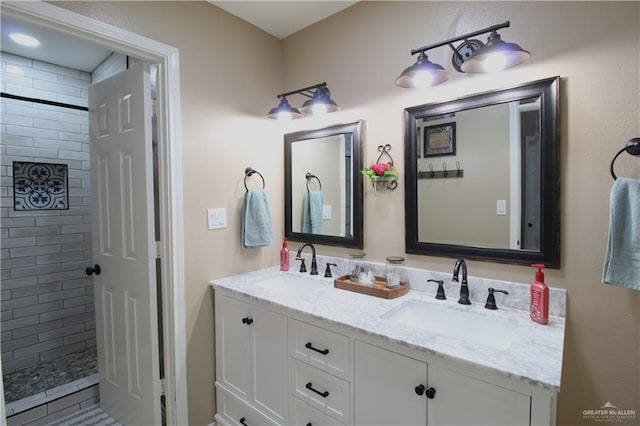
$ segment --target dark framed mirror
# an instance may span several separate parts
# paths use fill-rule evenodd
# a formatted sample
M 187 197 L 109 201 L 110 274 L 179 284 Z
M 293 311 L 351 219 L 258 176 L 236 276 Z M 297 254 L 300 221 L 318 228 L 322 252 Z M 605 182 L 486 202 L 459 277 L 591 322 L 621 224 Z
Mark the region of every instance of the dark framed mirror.
M 406 253 L 465 258 L 517 264 L 544 263 L 547 267 L 558 268 L 560 264 L 559 214 L 559 76 L 509 88 L 474 95 L 445 102 L 405 108 L 405 155 Z
M 337 246 L 363 248 L 363 215 L 362 156 L 362 143 L 363 121 L 351 123 L 336 125 L 318 129 L 285 134 L 285 235 L 288 240 Z

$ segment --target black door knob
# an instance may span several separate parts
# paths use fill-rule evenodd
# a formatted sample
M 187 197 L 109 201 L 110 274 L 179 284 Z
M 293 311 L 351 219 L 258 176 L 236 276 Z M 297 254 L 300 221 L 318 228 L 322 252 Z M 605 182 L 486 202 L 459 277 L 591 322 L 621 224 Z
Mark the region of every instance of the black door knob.
M 425 393 L 428 399 L 434 399 L 436 392 L 436 391 L 432 386 L 425 391 Z
M 86 275 L 90 275 L 89 276 L 95 273 L 95 275 L 100 275 L 101 271 L 100 265 L 96 264 L 92 267 L 87 267 L 85 270 Z
M 421 396 L 424 394 L 425 390 L 426 389 L 424 385 L 421 384 L 417 386 L 414 389 L 417 395 Z

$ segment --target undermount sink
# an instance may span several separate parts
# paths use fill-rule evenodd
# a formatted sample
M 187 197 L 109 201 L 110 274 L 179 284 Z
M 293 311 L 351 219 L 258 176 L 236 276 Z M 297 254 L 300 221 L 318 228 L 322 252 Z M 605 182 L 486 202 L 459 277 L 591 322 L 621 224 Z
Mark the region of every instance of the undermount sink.
M 503 350 L 509 348 L 516 334 L 518 325 L 516 321 L 506 318 L 496 318 L 482 315 L 478 313 L 441 305 L 417 301 L 407 301 L 399 307 L 384 314 L 382 318 L 395 324 L 410 328 L 422 330 L 437 334 L 455 338 L 467 342 L 484 345 Z
M 298 275 L 287 273 L 276 273 L 276 274 L 260 278 L 255 280 L 254 284 L 263 288 L 289 294 L 296 295 L 309 293 L 326 287 L 328 284 L 321 280 L 309 278 L 303 275 Z

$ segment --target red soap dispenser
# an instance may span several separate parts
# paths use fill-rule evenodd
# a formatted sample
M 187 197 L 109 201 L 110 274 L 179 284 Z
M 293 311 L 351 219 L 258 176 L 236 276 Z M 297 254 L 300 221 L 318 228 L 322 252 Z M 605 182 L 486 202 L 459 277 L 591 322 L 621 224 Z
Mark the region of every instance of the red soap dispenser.
M 531 296 L 530 299 L 530 316 L 533 321 L 542 324 L 548 324 L 549 298 L 549 289 L 544 281 L 543 264 L 533 264 L 532 267 L 539 268 L 535 275 L 535 282 L 531 284 L 530 291 Z
M 280 253 L 280 270 L 283 271 L 288 271 L 289 269 L 289 252 L 287 246 L 287 240 L 285 237 L 283 240 L 282 247 Z

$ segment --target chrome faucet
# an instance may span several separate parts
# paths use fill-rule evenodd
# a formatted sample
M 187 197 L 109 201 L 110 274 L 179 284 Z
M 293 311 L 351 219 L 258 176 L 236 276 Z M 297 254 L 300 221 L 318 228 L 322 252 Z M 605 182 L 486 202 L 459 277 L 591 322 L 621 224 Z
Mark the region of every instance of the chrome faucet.
M 462 270 L 462 278 L 460 290 L 460 297 L 458 303 L 465 305 L 470 305 L 471 303 L 469 299 L 469 291 L 467 277 L 467 267 L 466 263 L 464 259 L 459 259 L 456 263 L 454 267 L 452 281 L 458 282 L 459 271 Z
M 318 275 L 317 267 L 316 254 L 316 250 L 312 243 L 305 243 L 299 247 L 298 252 L 297 250 L 296 260 L 302 260 L 301 253 L 304 248 L 308 246 L 312 249 L 312 258 L 310 275 Z M 300 272 L 306 272 L 306 268 L 303 270 L 304 262 L 301 265 Z

